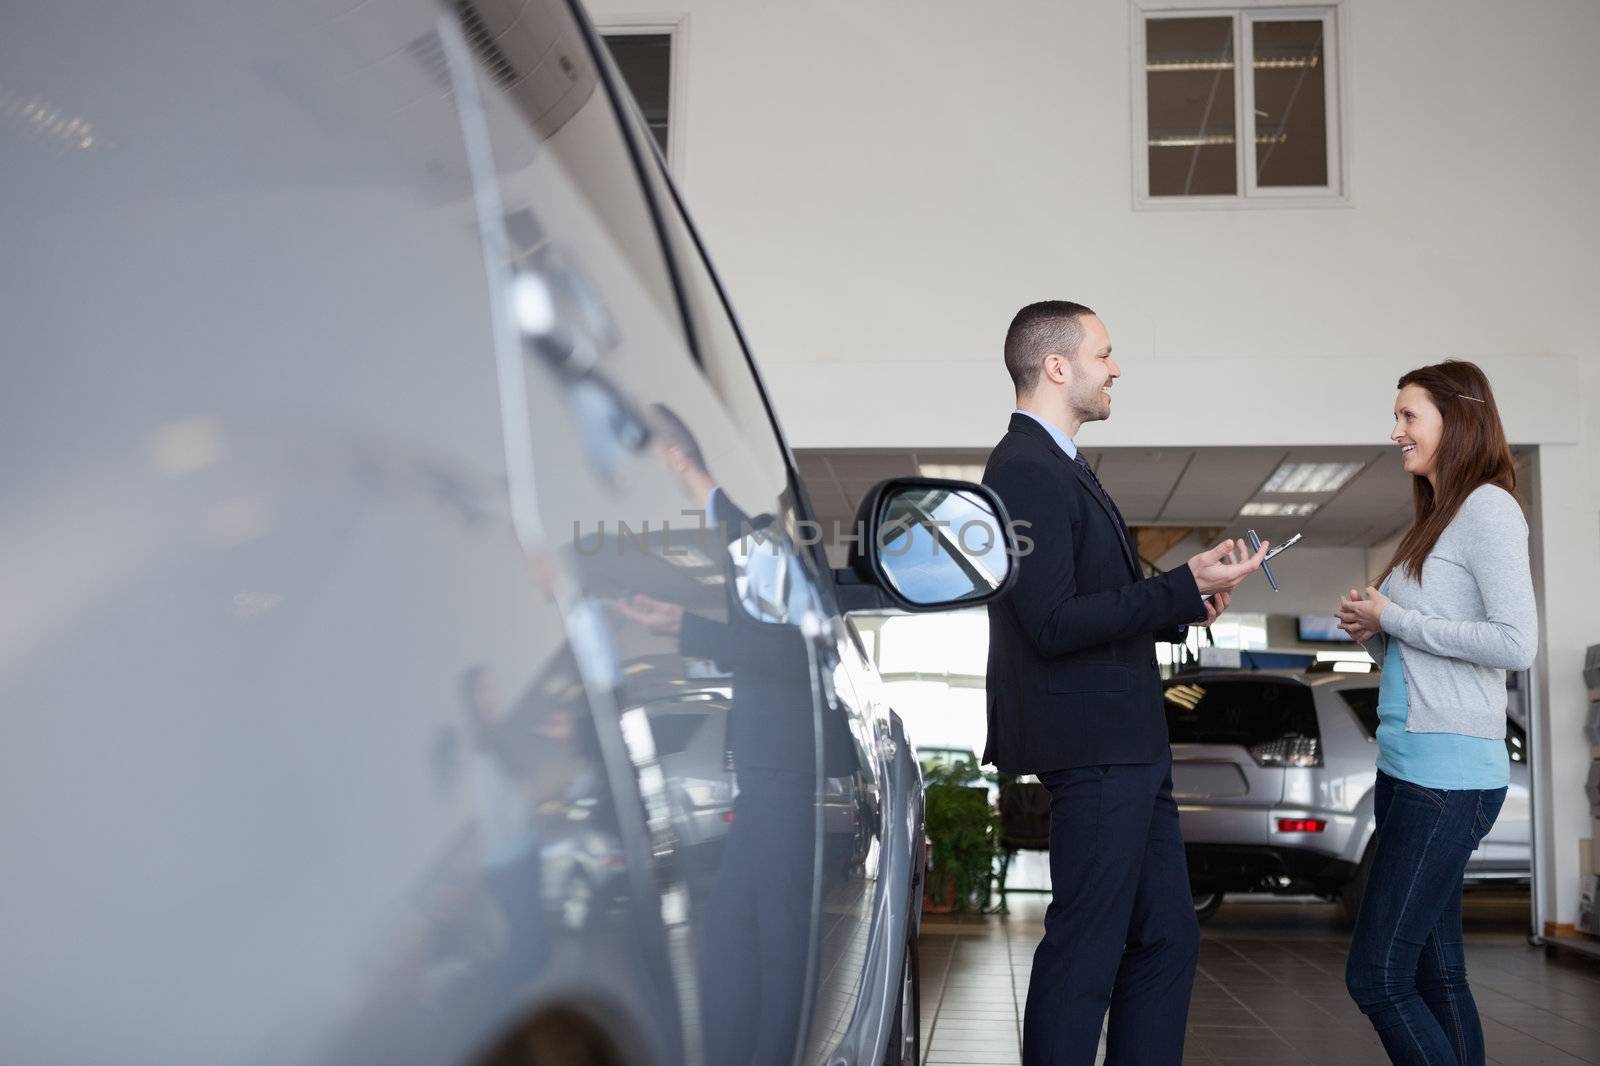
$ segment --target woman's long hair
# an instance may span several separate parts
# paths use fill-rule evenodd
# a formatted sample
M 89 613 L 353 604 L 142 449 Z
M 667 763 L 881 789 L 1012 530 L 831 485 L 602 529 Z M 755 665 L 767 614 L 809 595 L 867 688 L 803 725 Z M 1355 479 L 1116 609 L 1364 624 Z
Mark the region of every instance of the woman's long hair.
M 1410 371 L 1399 379 L 1398 390 L 1414 384 L 1425 389 L 1443 417 L 1443 428 L 1436 461 L 1437 491 L 1425 476 L 1413 476 L 1414 518 L 1384 572 L 1384 578 L 1402 566 L 1420 583 L 1423 564 L 1468 496 L 1483 484 L 1496 485 L 1515 495 L 1517 470 L 1488 380 L 1480 368 L 1471 362 L 1451 360 Z

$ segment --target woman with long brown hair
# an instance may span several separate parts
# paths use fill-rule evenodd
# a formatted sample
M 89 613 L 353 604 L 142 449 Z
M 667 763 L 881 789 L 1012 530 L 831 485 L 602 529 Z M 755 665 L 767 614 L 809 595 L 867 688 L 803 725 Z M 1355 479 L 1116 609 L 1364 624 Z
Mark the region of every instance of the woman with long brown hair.
M 1537 648 L 1537 619 L 1529 564 L 1527 524 L 1515 496 L 1516 470 L 1488 381 L 1477 365 L 1449 361 L 1410 372 L 1400 379 L 1392 438 L 1401 449 L 1405 470 L 1413 476 L 1414 518 L 1377 585 L 1340 599 L 1340 624 L 1382 664 L 1372 866 L 1348 957 L 1346 986 L 1396 1063 L 1481 1065 L 1485 1059 L 1482 1029 L 1466 977 L 1461 918 L 1462 882 L 1466 861 L 1498 816 L 1510 778 L 1505 738 L 1506 671 L 1531 667 Z

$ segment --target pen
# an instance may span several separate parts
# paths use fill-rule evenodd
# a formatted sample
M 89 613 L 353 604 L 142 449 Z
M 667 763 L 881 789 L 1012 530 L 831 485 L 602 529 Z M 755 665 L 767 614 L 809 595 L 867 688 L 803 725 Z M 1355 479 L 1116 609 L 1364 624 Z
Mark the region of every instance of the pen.
M 1259 551 L 1261 547 L 1261 541 L 1255 529 L 1247 529 L 1247 535 L 1252 551 Z M 1279 587 L 1264 558 L 1260 568 L 1274 591 L 1278 591 Z

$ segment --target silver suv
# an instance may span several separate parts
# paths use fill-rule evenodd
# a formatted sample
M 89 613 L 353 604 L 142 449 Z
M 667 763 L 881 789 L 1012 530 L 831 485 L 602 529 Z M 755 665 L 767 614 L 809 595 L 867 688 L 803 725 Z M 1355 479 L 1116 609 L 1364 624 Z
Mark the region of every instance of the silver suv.
M 1196 909 L 1202 920 L 1216 912 L 1227 892 L 1313 893 L 1337 900 L 1347 922 L 1358 913 L 1372 851 L 1379 672 L 1364 674 L 1259 670 L 1185 674 L 1166 681 L 1165 698 L 1174 760 L 1173 777 Z M 1511 783 L 1501 816 L 1467 866 L 1468 882 L 1527 880 L 1530 867 L 1528 750 L 1522 728 L 1508 717 L 1506 742 L 1511 756 Z

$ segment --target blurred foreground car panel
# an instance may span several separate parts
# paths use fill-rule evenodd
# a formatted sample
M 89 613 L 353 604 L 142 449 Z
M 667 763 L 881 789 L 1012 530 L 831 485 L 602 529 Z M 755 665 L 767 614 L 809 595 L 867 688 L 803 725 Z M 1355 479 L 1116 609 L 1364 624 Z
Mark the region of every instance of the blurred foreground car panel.
M 657 160 L 595 59 L 592 32 L 564 2 L 43 5 L 12 12 L 0 42 L 0 227 L 7 385 L 0 397 L 3 628 L 0 853 L 0 1018 L 8 1061 L 141 1063 L 806 1062 L 876 1060 L 897 1012 L 921 860 L 917 773 L 866 659 L 847 636 L 823 560 L 795 537 L 806 506 L 736 331 Z M 758 529 L 755 549 L 720 530 Z

